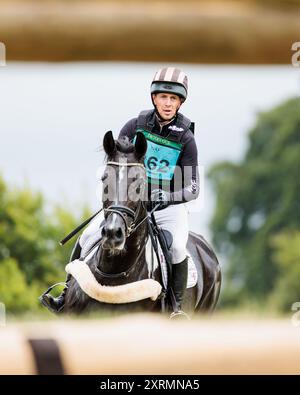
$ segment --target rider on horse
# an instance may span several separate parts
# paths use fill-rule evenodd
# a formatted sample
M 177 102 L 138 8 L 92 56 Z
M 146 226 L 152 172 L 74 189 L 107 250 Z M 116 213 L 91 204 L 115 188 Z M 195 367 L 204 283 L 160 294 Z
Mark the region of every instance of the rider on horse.
M 186 254 L 186 246 L 188 238 L 188 215 L 185 203 L 197 198 L 199 193 L 199 181 L 197 157 L 197 148 L 193 132 L 193 125 L 190 120 L 178 112 L 181 106 L 186 101 L 188 90 L 188 78 L 181 70 L 171 67 L 160 69 L 156 74 L 151 84 L 151 97 L 154 109 L 141 112 L 138 117 L 128 121 L 120 132 L 119 138 L 126 136 L 133 141 L 137 132 L 142 132 L 147 140 L 148 146 L 145 158 L 145 163 L 148 179 L 148 210 L 160 205 L 154 214 L 157 225 L 170 232 L 173 237 L 171 252 L 172 267 L 171 286 L 177 303 L 177 307 L 182 314 L 181 305 L 187 284 L 188 270 L 188 260 Z M 85 242 L 100 226 L 99 219 L 96 218 L 83 233 L 75 247 L 71 259 L 79 258 L 81 248 Z M 58 298 L 49 297 L 48 302 L 53 310 L 58 311 L 63 307 L 66 288 Z M 182 180 L 178 184 L 178 179 Z

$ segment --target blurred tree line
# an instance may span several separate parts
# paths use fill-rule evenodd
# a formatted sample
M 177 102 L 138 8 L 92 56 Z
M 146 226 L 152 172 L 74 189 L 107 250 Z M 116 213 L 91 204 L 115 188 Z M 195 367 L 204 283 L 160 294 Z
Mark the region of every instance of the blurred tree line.
M 47 288 L 54 283 L 66 280 L 64 268 L 69 259 L 74 242 L 70 241 L 66 246 L 62 247 L 57 243 L 78 224 L 83 218 L 91 214 L 84 208 L 80 219 L 72 213 L 56 205 L 50 213 L 46 208 L 45 201 L 41 193 L 33 192 L 26 187 L 22 188 L 10 188 L 0 175 L 0 302 L 4 303 L 8 312 L 16 313 L 36 310 L 41 308 L 37 297 Z
M 248 149 L 241 163 L 222 162 L 215 165 L 210 169 L 209 175 L 217 198 L 215 212 L 211 224 L 215 244 L 226 259 L 225 280 L 221 305 L 226 306 L 241 306 L 251 302 L 271 307 L 280 311 L 290 311 L 292 303 L 300 300 L 300 125 L 300 98 L 294 98 L 267 112 L 259 114 L 256 125 L 249 135 Z

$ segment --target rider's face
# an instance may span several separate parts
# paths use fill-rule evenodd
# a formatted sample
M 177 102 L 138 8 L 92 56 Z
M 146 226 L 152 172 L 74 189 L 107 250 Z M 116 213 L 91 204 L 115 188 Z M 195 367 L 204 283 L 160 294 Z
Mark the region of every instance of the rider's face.
M 181 105 L 181 100 L 178 96 L 174 94 L 164 93 L 160 93 L 156 94 L 153 94 L 153 101 L 161 118 L 165 120 L 171 120 L 176 114 Z

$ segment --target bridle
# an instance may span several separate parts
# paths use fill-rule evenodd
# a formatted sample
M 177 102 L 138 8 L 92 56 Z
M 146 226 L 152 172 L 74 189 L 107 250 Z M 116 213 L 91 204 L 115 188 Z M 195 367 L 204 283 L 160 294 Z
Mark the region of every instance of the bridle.
M 159 206 L 158 204 L 148 213 L 145 216 L 138 224 L 137 221 L 141 208 L 145 208 L 142 200 L 141 199 L 138 207 L 135 211 L 125 206 L 121 205 L 112 205 L 107 208 L 102 208 L 85 221 L 64 238 L 60 243 L 62 245 L 66 243 L 69 240 L 76 234 L 103 210 L 105 215 L 105 213 L 111 214 L 114 213 L 120 216 L 125 224 L 126 238 L 134 232 L 148 219 L 149 215 L 151 216 L 154 212 Z M 139 259 L 142 253 L 145 249 L 146 243 L 144 243 L 141 249 L 135 262 L 125 271 L 120 273 L 112 274 L 108 274 L 103 272 L 98 268 L 96 269 L 97 273 L 103 277 L 112 278 L 127 277 Z M 137 163 L 133 162 L 129 163 L 110 161 L 106 163 L 109 165 L 122 166 L 138 166 L 146 169 L 142 163 Z M 91 251 L 93 249 L 101 244 L 102 240 L 101 239 L 84 255 L 86 256 L 80 258 L 80 260 L 85 260 L 88 255 Z M 132 223 L 128 226 L 127 222 L 125 214 L 126 215 L 132 218 Z
M 105 209 L 103 209 L 105 215 L 106 213 L 110 214 L 114 213 L 120 216 L 124 222 L 125 228 L 126 238 L 130 236 L 142 223 L 148 219 L 148 212 L 146 215 L 138 224 L 137 221 L 141 208 L 145 208 L 142 200 L 141 199 L 138 207 L 135 211 L 126 206 L 120 205 L 112 205 Z M 136 266 L 136 262 L 138 262 L 141 255 L 145 249 L 146 243 L 145 243 L 140 250 L 136 259 L 130 267 L 125 271 L 118 273 L 113 274 L 109 273 L 105 273 L 98 268 L 96 270 L 97 274 L 101 276 L 101 277 L 112 278 L 128 277 L 133 268 Z M 137 166 L 141 167 L 145 169 L 144 165 L 140 163 L 132 162 L 128 163 L 109 161 L 106 165 L 125 166 Z M 127 224 L 126 215 L 132 218 L 132 223 L 129 225 Z
M 107 208 L 103 209 L 105 215 L 107 220 L 109 215 L 113 213 L 119 215 L 122 219 L 124 223 L 125 227 L 126 238 L 130 236 L 148 217 L 148 213 L 138 224 L 137 221 L 141 208 L 145 208 L 142 200 L 140 200 L 140 204 L 136 210 L 133 210 L 123 205 L 112 205 Z M 137 162 L 121 162 L 109 161 L 105 164 L 109 165 L 130 167 L 137 166 L 141 167 L 145 170 L 144 164 Z M 130 225 L 127 224 L 126 216 L 131 217 L 132 221 Z

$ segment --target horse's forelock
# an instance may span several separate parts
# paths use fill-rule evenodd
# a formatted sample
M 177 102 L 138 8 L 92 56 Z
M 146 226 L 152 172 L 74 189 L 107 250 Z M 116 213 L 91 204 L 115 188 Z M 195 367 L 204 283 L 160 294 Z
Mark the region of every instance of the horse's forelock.
M 128 153 L 133 153 L 135 148 L 134 144 L 130 142 L 129 138 L 126 136 L 119 138 L 116 142 L 117 149 L 119 152 L 127 154 Z

